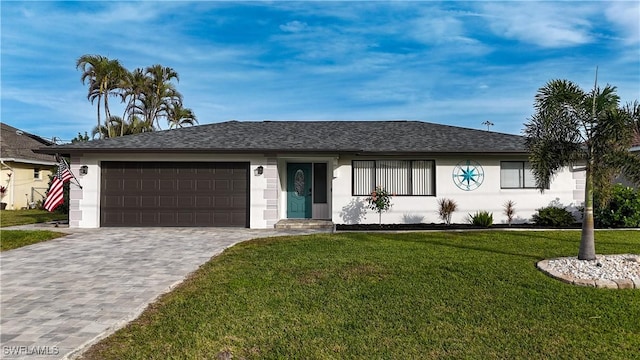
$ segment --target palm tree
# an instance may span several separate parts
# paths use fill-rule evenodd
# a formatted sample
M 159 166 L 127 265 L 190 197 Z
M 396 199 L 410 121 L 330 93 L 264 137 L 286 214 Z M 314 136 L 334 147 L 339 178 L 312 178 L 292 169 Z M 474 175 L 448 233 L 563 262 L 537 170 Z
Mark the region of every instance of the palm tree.
M 108 123 L 105 120 L 105 124 L 94 128 L 92 132 L 92 136 L 100 135 L 100 138 L 110 138 L 119 136 L 135 134 L 153 131 L 153 127 L 136 116 L 131 117 L 129 122 L 118 116 L 110 116 Z
M 98 55 L 82 55 L 76 62 L 76 68 L 82 70 L 81 80 L 83 84 L 87 81 L 89 82 L 88 99 L 93 103 L 97 98 L 97 127 L 101 127 L 100 105 L 102 100 L 104 105 L 105 118 L 109 119 L 111 115 L 109 109 L 108 98 L 111 96 L 117 96 L 123 79 L 127 72 L 117 59 L 111 60 L 104 56 Z M 105 122 L 109 128 L 110 121 Z
M 115 137 L 119 135 L 121 131 L 120 129 L 124 127 L 124 122 L 122 118 L 118 116 L 111 116 L 103 125 L 97 126 L 93 129 L 92 134 L 93 139 L 99 134 L 99 138 L 110 138 Z
M 581 261 L 596 259 L 595 252 L 593 206 L 594 187 L 598 189 L 606 200 L 613 177 L 617 174 L 624 173 L 628 178 L 640 183 L 640 159 L 629 152 L 632 136 L 633 115 L 628 108 L 620 108 L 616 88 L 608 85 L 601 89 L 596 84 L 591 92 L 585 92 L 575 83 L 565 80 L 552 80 L 539 89 L 535 97 L 535 113 L 525 125 L 526 146 L 530 154 L 532 169 L 538 188 L 542 191 L 549 187 L 552 177 L 564 167 L 583 164 L 586 175 L 584 210 L 581 240 L 578 257 Z
M 145 74 L 143 68 L 138 68 L 131 72 L 128 72 L 123 80 L 123 84 L 122 101 L 126 103 L 123 118 L 128 119 L 131 124 L 134 120 L 139 121 L 138 115 L 140 114 L 136 107 L 142 100 L 149 87 L 149 79 Z M 126 134 L 122 131 L 121 136 Z M 122 130 L 124 130 L 123 126 Z
M 169 125 L 169 129 L 176 128 L 176 127 L 181 128 L 187 125 L 192 126 L 198 123 L 198 121 L 195 115 L 192 110 L 188 108 L 184 108 L 180 102 L 176 102 L 169 110 L 167 118 Z
M 159 118 L 163 117 L 167 119 L 169 110 L 174 103 L 182 101 L 182 96 L 171 82 L 174 79 L 179 82 L 179 77 L 176 71 L 169 67 L 164 67 L 161 65 L 157 64 L 146 68 L 146 74 L 148 77 L 149 88 L 145 94 L 145 98 L 143 102 L 143 109 L 145 116 L 145 120 L 156 125 L 159 130 L 160 128 Z

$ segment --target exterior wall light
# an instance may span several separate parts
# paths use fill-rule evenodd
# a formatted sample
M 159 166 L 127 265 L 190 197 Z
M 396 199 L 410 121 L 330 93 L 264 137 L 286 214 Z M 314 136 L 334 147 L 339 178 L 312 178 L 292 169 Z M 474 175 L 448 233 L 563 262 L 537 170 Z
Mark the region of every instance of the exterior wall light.
M 88 173 L 88 166 L 84 165 L 80 167 L 79 173 L 81 176 L 89 174 Z
M 255 171 L 256 173 L 256 175 L 262 175 L 264 171 L 264 167 L 262 166 L 258 166 Z

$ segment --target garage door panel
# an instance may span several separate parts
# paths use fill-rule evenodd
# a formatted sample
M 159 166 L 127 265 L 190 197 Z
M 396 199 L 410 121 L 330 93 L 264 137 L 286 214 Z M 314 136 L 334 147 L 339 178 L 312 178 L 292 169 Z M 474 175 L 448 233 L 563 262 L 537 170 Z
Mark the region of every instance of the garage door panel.
M 195 182 L 192 180 L 177 180 L 177 190 L 180 191 L 187 191 L 192 192 L 196 190 L 195 186 Z
M 157 212 L 153 211 L 154 212 L 140 212 L 140 218 L 141 220 L 139 225 L 137 226 L 155 226 L 157 225 L 153 225 L 158 223 L 158 216 Z
M 214 181 L 214 190 L 217 191 L 229 191 L 230 187 L 230 185 L 229 180 L 223 179 L 217 179 L 215 180 Z
M 145 191 L 147 189 L 156 189 L 158 185 L 157 184 L 157 180 L 155 179 L 140 179 L 140 189 L 141 191 Z
M 101 226 L 235 226 L 246 227 L 248 223 L 248 186 L 249 168 L 248 163 L 187 163 L 165 162 L 103 162 L 101 174 Z
M 174 212 L 158 212 L 157 217 L 157 222 L 165 225 L 159 225 L 157 224 L 152 226 L 176 226 L 176 215 L 178 215 Z
M 139 179 L 131 178 L 129 179 L 123 179 L 122 184 L 122 191 L 131 192 L 136 192 L 141 190 Z
M 247 183 L 246 181 L 242 180 L 233 180 L 232 185 L 233 183 L 233 187 L 232 188 L 234 192 L 243 193 L 242 189 L 246 189 Z
M 178 212 L 177 215 L 177 225 L 180 226 L 194 226 L 195 224 L 194 220 L 195 216 L 196 215 L 191 212 Z
M 118 223 L 122 222 L 122 214 L 120 213 L 115 213 L 111 212 L 111 213 L 102 214 L 102 220 L 103 222 L 112 223 Z
M 195 207 L 198 208 L 209 208 L 213 206 L 213 200 L 211 197 L 205 196 L 197 196 L 199 197 L 195 197 Z
M 102 189 L 108 191 L 121 191 L 122 189 L 122 180 L 108 179 L 104 181 L 103 182 Z
M 123 196 L 122 199 L 122 206 L 128 208 L 139 208 L 141 204 L 140 205 L 141 199 L 137 196 Z
M 240 212 L 233 212 L 231 215 L 231 222 L 232 226 L 243 226 L 240 224 L 244 224 L 245 222 L 246 216 L 244 213 Z
M 245 196 L 236 196 L 232 198 L 232 202 L 233 200 L 231 207 L 234 208 L 238 208 L 242 206 L 242 204 L 246 204 L 247 199 L 246 198 Z
M 196 190 L 200 192 L 208 192 L 212 190 L 213 190 L 213 184 L 212 180 L 208 179 L 200 179 L 195 181 Z
M 141 204 L 139 205 L 143 208 L 154 208 L 158 207 L 158 197 L 154 196 L 140 196 Z
M 175 184 L 176 180 L 172 179 L 159 179 L 158 182 L 157 190 L 164 191 L 173 191 L 177 190 Z
M 213 207 L 217 209 L 226 209 L 230 208 L 231 202 L 229 197 L 225 196 L 219 196 L 214 198 L 213 199 Z
M 209 224 L 213 222 L 213 214 L 208 211 L 204 212 L 196 212 L 195 215 L 195 225 L 198 226 L 208 226 L 205 224 Z
M 177 199 L 177 206 L 183 208 L 187 207 L 188 208 L 194 207 L 195 203 L 195 201 L 194 197 L 190 196 L 178 196 Z
M 177 200 L 175 196 L 158 196 L 158 206 L 162 208 L 174 208 L 178 205 L 176 204 Z
M 102 201 L 102 205 L 108 207 L 115 207 L 117 208 L 122 207 L 122 196 L 103 196 Z
M 225 212 L 216 211 L 213 215 L 215 223 L 216 222 L 228 224 L 231 224 L 231 218 L 229 213 Z

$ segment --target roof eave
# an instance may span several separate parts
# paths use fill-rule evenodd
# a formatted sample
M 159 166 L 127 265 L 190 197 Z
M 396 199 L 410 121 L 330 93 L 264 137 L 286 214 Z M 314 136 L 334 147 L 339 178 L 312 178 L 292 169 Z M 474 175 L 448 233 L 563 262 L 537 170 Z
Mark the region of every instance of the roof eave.
M 54 154 L 67 155 L 93 154 L 108 153 L 129 153 L 133 152 L 138 153 L 193 153 L 244 154 L 285 153 L 308 154 L 352 154 L 358 156 L 392 155 L 397 156 L 436 155 L 448 154 L 453 155 L 478 156 L 478 154 L 487 155 L 524 155 L 529 154 L 523 150 L 507 150 L 473 151 L 438 151 L 428 150 L 406 151 L 374 151 L 359 149 L 295 149 L 289 148 L 285 149 L 271 148 L 243 149 L 212 148 L 206 149 L 180 148 L 153 148 L 149 149 L 131 148 L 65 148 L 53 149 L 48 147 L 35 150 L 35 152 L 54 155 Z
M 38 153 L 49 154 L 71 155 L 88 153 L 92 154 L 105 153 L 129 153 L 133 152 L 138 153 L 211 153 L 234 154 L 252 154 L 275 153 L 342 153 L 346 152 L 353 153 L 359 152 L 359 149 L 336 150 L 337 149 L 290 149 L 268 148 L 252 149 L 248 148 L 244 149 L 227 149 L 209 148 L 205 149 L 201 148 L 196 149 L 190 148 L 150 148 L 148 149 L 134 148 L 60 148 L 56 149 L 46 148 L 33 150 Z
M 35 160 L 31 159 L 13 158 L 0 158 L 0 161 L 7 162 L 23 163 L 30 164 L 40 165 L 53 166 L 57 164 L 55 161 Z

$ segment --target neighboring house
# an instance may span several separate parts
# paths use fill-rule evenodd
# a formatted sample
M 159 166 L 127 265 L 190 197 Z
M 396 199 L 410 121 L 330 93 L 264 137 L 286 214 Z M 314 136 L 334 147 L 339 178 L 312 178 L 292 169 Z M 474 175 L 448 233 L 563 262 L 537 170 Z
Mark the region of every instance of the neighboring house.
M 636 131 L 634 131 L 634 137 L 631 145 L 630 152 L 637 155 L 638 156 L 640 156 L 640 132 Z M 614 182 L 617 183 L 627 186 L 637 188 L 637 185 L 633 183 L 634 182 L 628 180 L 623 176 L 622 175 L 617 178 L 616 178 Z
M 104 226 L 234 226 L 256 228 L 271 228 L 281 219 L 302 218 L 326 219 L 338 224 L 379 222 L 377 214 L 366 207 L 366 199 L 377 184 L 395 194 L 390 211 L 382 215 L 383 223 L 426 222 L 440 223 L 437 200 L 441 198 L 455 199 L 460 209 L 453 214 L 453 222 L 465 222 L 468 214 L 480 210 L 492 211 L 496 223 L 506 222 L 502 205 L 508 200 L 515 201 L 517 222 L 528 221 L 537 209 L 553 202 L 576 206 L 583 201 L 584 173 L 565 170 L 555 177 L 550 188 L 543 195 L 535 187 L 522 136 L 414 121 L 284 121 L 244 122 L 227 122 L 49 147 L 42 152 L 71 156 L 71 168 L 84 188 L 71 187 L 70 226 L 89 228 Z
M 52 143 L 35 135 L 22 131 L 4 123 L 0 123 L 0 185 L 7 188 L 6 194 L 1 201 L 7 204 L 7 209 L 19 209 L 31 207 L 43 199 L 48 186 L 49 176 L 55 170 L 56 164 L 54 157 L 46 154 L 36 153 L 32 151 L 52 144 Z
M 632 142 L 632 146 L 630 150 L 632 152 L 638 154 L 640 154 L 640 131 L 634 131 L 634 137 Z

